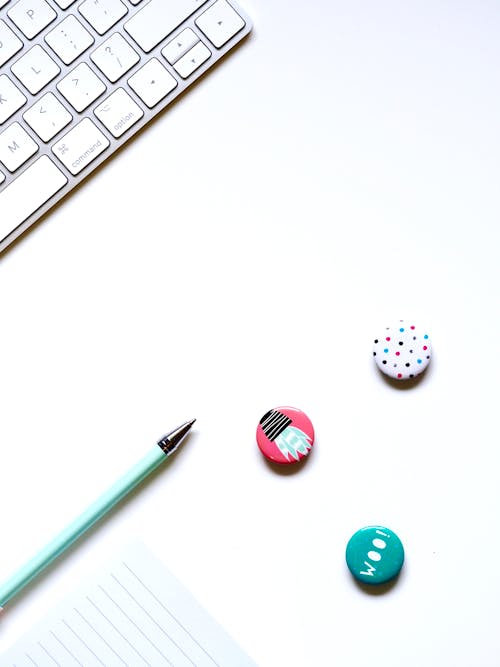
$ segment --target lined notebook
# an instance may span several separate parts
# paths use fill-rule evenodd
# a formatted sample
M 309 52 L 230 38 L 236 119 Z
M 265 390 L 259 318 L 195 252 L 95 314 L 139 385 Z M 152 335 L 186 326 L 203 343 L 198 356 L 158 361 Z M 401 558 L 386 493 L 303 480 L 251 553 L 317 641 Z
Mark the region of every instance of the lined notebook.
M 81 590 L 60 606 L 44 621 L 13 646 L 1 659 L 1 665 L 7 667 L 145 667 L 258 667 L 189 593 L 143 545 L 134 544 Z

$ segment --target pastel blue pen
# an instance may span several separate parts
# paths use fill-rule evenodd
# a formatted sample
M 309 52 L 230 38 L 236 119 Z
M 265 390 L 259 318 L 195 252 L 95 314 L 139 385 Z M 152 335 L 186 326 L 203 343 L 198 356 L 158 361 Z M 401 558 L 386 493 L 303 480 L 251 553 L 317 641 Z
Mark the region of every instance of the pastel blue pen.
M 193 419 L 161 438 L 152 450 L 95 501 L 79 516 L 38 553 L 0 586 L 0 610 L 58 557 L 138 485 L 142 481 L 164 462 L 177 449 L 188 433 L 195 420 Z

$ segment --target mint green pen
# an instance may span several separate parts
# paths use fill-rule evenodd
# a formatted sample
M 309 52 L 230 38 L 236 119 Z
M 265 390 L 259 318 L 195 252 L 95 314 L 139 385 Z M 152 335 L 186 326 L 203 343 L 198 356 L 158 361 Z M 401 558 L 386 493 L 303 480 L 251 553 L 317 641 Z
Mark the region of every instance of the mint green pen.
M 157 446 L 134 466 L 94 502 L 78 517 L 37 554 L 0 586 L 0 610 L 31 581 L 47 567 L 111 509 L 169 457 L 179 446 L 191 428 L 195 420 L 193 419 L 166 435 L 158 441 Z

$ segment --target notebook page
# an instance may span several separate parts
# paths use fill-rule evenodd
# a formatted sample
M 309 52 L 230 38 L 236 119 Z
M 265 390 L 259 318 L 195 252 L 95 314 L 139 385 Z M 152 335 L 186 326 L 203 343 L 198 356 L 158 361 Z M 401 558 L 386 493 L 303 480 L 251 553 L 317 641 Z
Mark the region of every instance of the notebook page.
M 52 614 L 12 647 L 0 660 L 2 667 L 170 667 L 258 667 L 189 593 L 144 546 L 135 543 L 77 593 L 61 604 Z

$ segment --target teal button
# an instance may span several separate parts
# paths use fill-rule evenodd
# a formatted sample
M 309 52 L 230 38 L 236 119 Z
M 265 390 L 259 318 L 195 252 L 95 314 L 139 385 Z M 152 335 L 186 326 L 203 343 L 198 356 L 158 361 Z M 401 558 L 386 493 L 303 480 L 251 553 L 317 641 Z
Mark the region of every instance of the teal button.
M 376 585 L 385 583 L 398 575 L 403 565 L 404 559 L 404 549 L 400 539 L 394 532 L 387 528 L 380 526 L 368 526 L 357 531 L 348 542 L 346 550 L 346 561 L 349 569 L 354 577 L 361 582 Z

